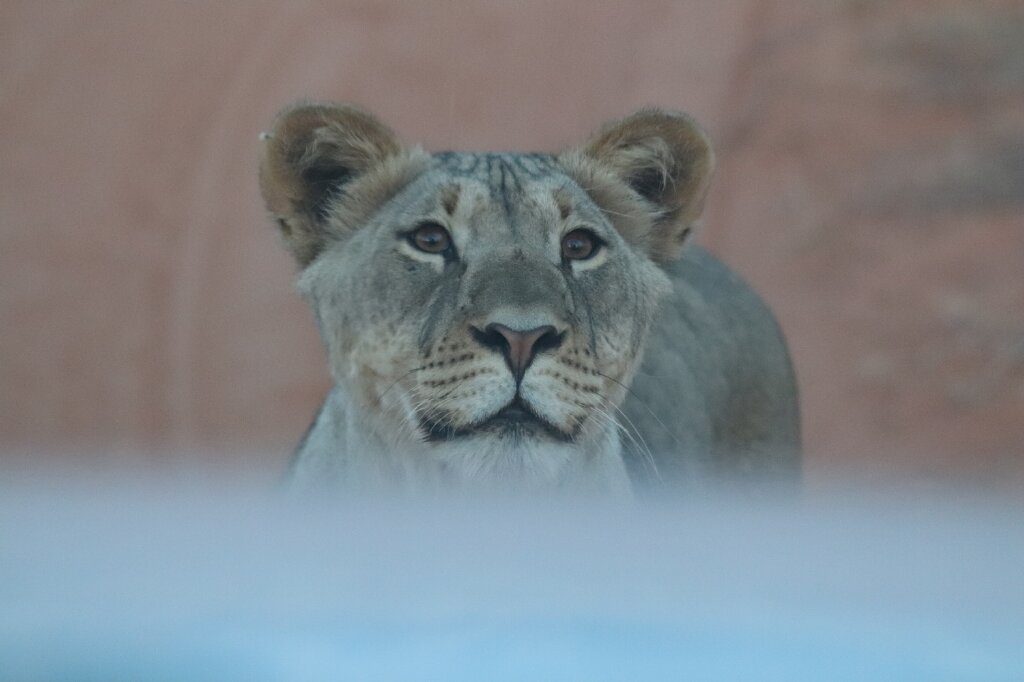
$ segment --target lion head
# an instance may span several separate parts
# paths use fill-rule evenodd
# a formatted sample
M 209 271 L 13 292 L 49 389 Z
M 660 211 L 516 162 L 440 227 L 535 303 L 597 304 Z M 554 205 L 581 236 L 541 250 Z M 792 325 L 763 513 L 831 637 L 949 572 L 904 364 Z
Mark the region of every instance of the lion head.
M 429 152 L 405 145 L 375 117 L 351 105 L 299 105 L 282 113 L 264 141 L 261 175 L 262 192 L 286 245 L 302 268 L 298 286 L 315 311 L 335 379 L 352 409 L 349 419 L 388 447 L 408 449 L 465 479 L 501 475 L 553 482 L 603 452 L 617 436 L 615 417 L 643 351 L 647 330 L 670 283 L 660 266 L 676 258 L 700 211 L 714 159 L 707 138 L 687 115 L 646 109 L 602 129 L 580 148 L 559 154 Z

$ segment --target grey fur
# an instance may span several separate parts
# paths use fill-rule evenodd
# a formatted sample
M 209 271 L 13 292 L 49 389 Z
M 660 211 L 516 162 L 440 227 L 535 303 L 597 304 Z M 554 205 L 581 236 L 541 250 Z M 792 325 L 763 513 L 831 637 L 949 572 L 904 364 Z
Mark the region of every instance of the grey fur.
M 454 485 L 506 490 L 554 489 L 621 496 L 637 489 L 663 490 L 715 479 L 799 479 L 799 427 L 796 387 L 784 340 L 770 312 L 749 287 L 703 249 L 687 244 L 676 257 L 698 211 L 713 160 L 704 136 L 687 117 L 661 112 L 643 112 L 605 129 L 590 146 L 566 155 L 402 152 L 387 130 L 363 112 L 322 107 L 299 109 L 291 121 L 286 114 L 267 144 L 302 151 L 302 135 L 318 141 L 321 156 L 301 156 L 322 175 L 346 179 L 326 195 L 313 196 L 289 170 L 289 155 L 271 146 L 263 172 L 264 194 L 303 270 L 299 287 L 316 312 L 337 384 L 296 453 L 291 477 L 297 484 L 351 487 L 398 486 L 410 491 Z M 538 354 L 518 385 L 499 355 L 480 341 L 478 331 L 495 322 L 513 329 L 552 328 L 560 343 Z M 425 221 L 442 224 L 452 234 L 453 248 L 446 256 L 422 253 L 406 237 Z M 587 261 L 568 261 L 561 255 L 561 236 L 583 227 L 604 243 Z M 491 419 L 517 396 L 541 421 L 509 424 Z M 358 173 L 333 167 L 331 154 L 359 159 Z M 359 138 L 346 138 L 347 120 L 357 116 Z M 658 191 L 649 189 L 657 173 L 662 173 Z
M 707 479 L 797 481 L 800 475 L 801 436 L 796 382 L 783 334 L 767 306 L 746 283 L 702 247 L 686 246 L 680 260 L 667 267 L 674 291 L 664 300 L 650 335 L 642 364 L 634 377 L 631 393 L 622 408 L 637 438 L 626 442 L 626 460 L 632 477 L 649 487 L 670 487 Z M 636 443 L 644 443 L 654 457 L 653 467 Z

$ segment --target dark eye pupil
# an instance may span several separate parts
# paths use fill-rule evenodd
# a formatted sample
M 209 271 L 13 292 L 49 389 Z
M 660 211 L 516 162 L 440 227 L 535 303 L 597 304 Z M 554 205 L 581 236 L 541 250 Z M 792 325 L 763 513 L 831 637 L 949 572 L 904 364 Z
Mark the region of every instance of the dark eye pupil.
M 584 259 L 589 257 L 592 253 L 594 249 L 594 241 L 589 234 L 581 230 L 568 234 L 563 240 L 562 244 L 563 256 L 570 259 Z
M 420 228 L 414 233 L 413 238 L 415 245 L 422 250 L 431 253 L 439 253 L 445 251 L 448 247 L 450 241 L 447 231 L 442 227 L 435 225 L 428 225 Z

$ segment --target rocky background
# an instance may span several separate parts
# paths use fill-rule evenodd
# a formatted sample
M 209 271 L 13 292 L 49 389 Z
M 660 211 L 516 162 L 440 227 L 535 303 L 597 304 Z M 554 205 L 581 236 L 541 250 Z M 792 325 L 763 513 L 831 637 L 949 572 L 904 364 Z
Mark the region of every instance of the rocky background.
M 184 451 L 203 452 L 211 463 L 247 472 L 280 470 L 329 383 L 311 316 L 291 288 L 294 269 L 262 211 L 255 178 L 258 133 L 282 105 L 301 97 L 358 101 L 428 149 L 556 149 L 572 144 L 602 122 L 649 103 L 688 110 L 704 123 L 718 144 L 720 166 L 700 239 L 753 282 L 775 308 L 791 342 L 802 387 L 809 477 L 932 481 L 956 477 L 986 486 L 1024 485 L 1024 3 L 1017 1 L 812 0 L 429 2 L 6 2 L 0 5 L 0 451 L 4 457 L 66 457 L 91 467 L 130 457 L 163 466 Z

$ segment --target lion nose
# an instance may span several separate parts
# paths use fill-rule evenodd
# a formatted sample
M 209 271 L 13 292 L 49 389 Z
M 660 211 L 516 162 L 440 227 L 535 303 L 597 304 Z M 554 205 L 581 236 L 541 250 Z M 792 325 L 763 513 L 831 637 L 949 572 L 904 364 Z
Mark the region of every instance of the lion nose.
M 513 329 L 501 324 L 493 323 L 487 325 L 482 331 L 474 327 L 472 329 L 473 335 L 479 343 L 492 350 L 502 353 L 517 382 L 521 381 L 523 376 L 537 353 L 558 347 L 562 342 L 564 334 L 558 334 L 554 326 L 546 325 L 523 331 Z

